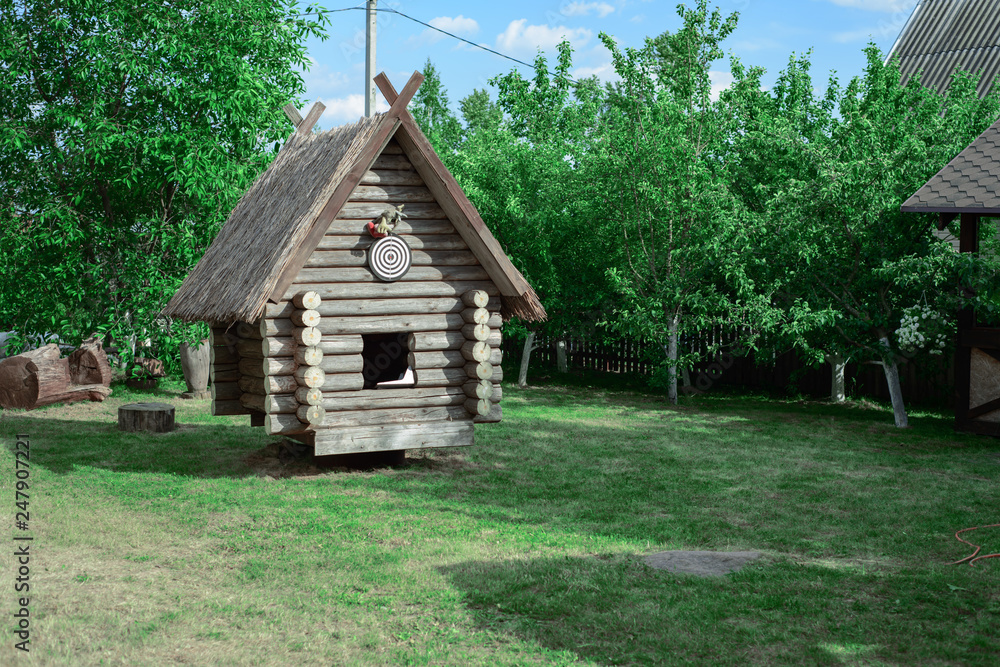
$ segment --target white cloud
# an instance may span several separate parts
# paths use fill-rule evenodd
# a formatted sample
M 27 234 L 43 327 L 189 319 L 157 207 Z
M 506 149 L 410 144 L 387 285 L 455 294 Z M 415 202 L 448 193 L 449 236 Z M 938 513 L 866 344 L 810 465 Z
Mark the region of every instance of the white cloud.
M 598 14 L 599 18 L 603 18 L 615 11 L 613 6 L 604 2 L 586 2 L 575 1 L 564 4 L 559 11 L 565 16 L 586 16 L 593 12 Z
M 505 52 L 533 53 L 540 49 L 544 50 L 554 48 L 563 40 L 568 40 L 577 48 L 586 43 L 592 36 L 592 32 L 585 28 L 571 28 L 560 26 L 553 28 L 546 25 L 527 25 L 527 19 L 518 19 L 511 22 L 503 33 L 497 36 L 496 43 L 498 48 Z
M 326 108 L 318 124 L 324 129 L 329 129 L 350 122 L 354 122 L 364 115 L 364 96 L 359 93 L 337 98 L 321 99 Z M 376 93 L 376 111 L 381 112 L 388 111 L 389 105 Z
M 917 0 L 828 0 L 839 6 L 859 8 L 872 11 L 887 13 L 905 11 L 911 10 L 916 4 Z
M 635 23 L 641 23 L 645 21 L 647 17 L 643 14 L 637 14 L 630 19 L 630 22 Z
M 609 61 L 590 67 L 579 67 L 572 71 L 572 75 L 574 79 L 578 79 L 585 78 L 596 75 L 602 82 L 615 81 L 620 79 L 614 69 L 613 63 Z
M 871 28 L 835 33 L 832 37 L 833 41 L 840 43 L 848 43 L 866 40 L 873 37 L 873 36 L 878 30 Z
M 464 37 L 469 37 L 475 35 L 479 30 L 479 25 L 476 20 L 459 15 L 455 17 L 438 17 L 431 19 L 428 23 L 436 28 Z M 441 33 L 427 29 L 423 34 L 427 34 L 431 43 L 438 41 L 446 36 Z
M 709 71 L 709 76 L 711 84 L 710 96 L 713 101 L 718 100 L 719 96 L 722 91 L 727 89 L 732 85 L 734 78 L 730 72 L 714 71 Z
M 345 72 L 338 70 L 332 70 L 328 65 L 319 63 L 310 57 L 310 69 L 301 73 L 307 90 L 313 96 L 335 95 L 350 82 L 350 77 Z

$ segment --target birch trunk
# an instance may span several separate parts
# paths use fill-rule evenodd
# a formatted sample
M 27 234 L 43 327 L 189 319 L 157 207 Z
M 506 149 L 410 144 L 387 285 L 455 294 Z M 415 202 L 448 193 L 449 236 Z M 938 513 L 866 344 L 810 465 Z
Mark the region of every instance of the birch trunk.
M 903 400 L 899 379 L 898 363 L 894 355 L 892 355 L 887 336 L 883 336 L 878 340 L 886 352 L 886 360 L 882 362 L 891 399 L 894 415 L 895 425 L 900 428 L 904 428 L 908 427 L 908 419 Z M 892 359 L 891 364 L 889 359 Z
M 556 342 L 557 370 L 561 373 L 568 373 L 568 368 L 566 350 L 566 341 L 563 339 L 561 339 Z
M 518 386 L 522 388 L 527 387 L 527 375 L 530 359 L 531 352 L 536 349 L 534 345 L 535 331 L 529 331 L 523 347 L 518 379 Z
M 835 403 L 842 403 L 846 400 L 845 385 L 845 376 L 846 360 L 842 355 L 836 354 L 826 355 L 826 361 L 831 365 L 831 393 L 830 400 Z
M 668 343 L 667 347 L 668 371 L 668 398 L 669 402 L 675 405 L 678 403 L 677 372 L 678 341 L 678 332 L 679 316 L 675 313 L 671 318 L 668 327 Z

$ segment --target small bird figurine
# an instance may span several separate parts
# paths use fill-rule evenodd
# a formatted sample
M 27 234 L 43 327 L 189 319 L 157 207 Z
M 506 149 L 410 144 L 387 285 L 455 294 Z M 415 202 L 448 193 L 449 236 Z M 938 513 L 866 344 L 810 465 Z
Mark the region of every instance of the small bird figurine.
M 406 204 L 400 204 L 399 206 L 387 209 L 380 214 L 377 224 L 374 222 L 368 222 L 366 227 L 369 234 L 375 238 L 382 238 L 388 235 L 396 225 L 405 215 L 402 211 Z

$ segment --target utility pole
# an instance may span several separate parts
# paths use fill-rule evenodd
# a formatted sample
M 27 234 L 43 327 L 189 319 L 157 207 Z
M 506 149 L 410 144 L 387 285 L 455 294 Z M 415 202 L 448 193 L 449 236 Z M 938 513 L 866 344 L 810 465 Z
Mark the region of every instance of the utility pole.
M 373 79 L 375 72 L 376 30 L 376 6 L 377 0 L 367 0 L 367 7 L 366 14 L 367 18 L 366 33 L 366 59 L 365 74 L 366 78 L 365 107 L 365 117 L 371 117 L 375 111 L 375 87 Z

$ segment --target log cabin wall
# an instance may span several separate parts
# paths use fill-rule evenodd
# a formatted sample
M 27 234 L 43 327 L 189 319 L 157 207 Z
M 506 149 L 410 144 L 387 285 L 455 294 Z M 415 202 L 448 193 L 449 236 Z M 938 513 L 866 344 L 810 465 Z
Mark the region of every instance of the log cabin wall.
M 398 144 L 391 140 L 348 200 L 279 303 L 269 304 L 257 328 L 261 335 L 262 355 L 253 363 L 238 361 L 245 389 L 253 385 L 252 392 L 242 396 L 241 406 L 265 414 L 267 431 L 315 442 L 317 454 L 355 451 L 472 444 L 472 422 L 500 422 L 500 291 L 452 224 Z M 415 387 L 364 389 L 362 349 L 364 334 L 404 334 L 408 364 L 415 370 Z M 367 249 L 374 241 L 364 227 L 389 207 L 404 204 L 404 219 L 392 230 L 411 248 L 412 266 L 398 282 L 382 282 L 367 267 Z M 302 376 L 306 351 L 302 340 L 303 324 L 313 324 L 320 338 L 313 346 L 321 350 L 321 398 L 309 397 Z M 294 301 L 306 292 L 317 294 L 316 322 L 302 322 L 303 312 Z M 323 412 L 312 411 L 313 421 L 305 418 L 302 407 L 317 404 Z

